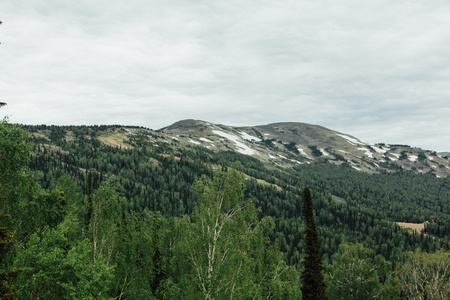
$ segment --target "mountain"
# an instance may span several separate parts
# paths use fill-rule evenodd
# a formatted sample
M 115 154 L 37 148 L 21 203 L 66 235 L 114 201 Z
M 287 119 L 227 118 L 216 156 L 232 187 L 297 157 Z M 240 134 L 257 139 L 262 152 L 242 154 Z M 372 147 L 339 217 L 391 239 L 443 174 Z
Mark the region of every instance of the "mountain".
M 417 173 L 432 173 L 439 177 L 446 177 L 450 175 L 450 163 L 448 156 L 431 151 L 404 145 L 370 144 L 364 142 L 353 136 L 326 128 L 321 126 L 295 122 L 275 123 L 266 125 L 247 127 L 235 127 L 217 124 L 196 120 L 182 120 L 159 130 L 166 138 L 182 145 L 197 145 L 216 151 L 227 150 L 253 156 L 266 164 L 284 168 L 288 168 L 298 165 L 311 163 L 315 161 L 326 161 L 338 165 L 346 164 L 359 171 L 374 173 L 399 170 L 411 170 Z

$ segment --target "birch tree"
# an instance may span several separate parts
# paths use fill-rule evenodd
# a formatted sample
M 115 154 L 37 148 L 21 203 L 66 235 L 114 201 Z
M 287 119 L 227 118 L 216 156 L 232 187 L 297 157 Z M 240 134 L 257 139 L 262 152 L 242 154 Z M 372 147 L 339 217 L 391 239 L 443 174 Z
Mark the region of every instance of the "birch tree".
M 366 248 L 361 244 L 341 244 L 339 248 L 339 252 L 334 255 L 332 264 L 328 266 L 326 275 L 327 291 L 329 299 L 383 299 L 398 298 L 399 296 L 395 289 L 391 277 L 388 273 L 389 265 L 381 256 L 377 256 L 373 260 L 371 256 L 372 253 L 370 249 Z M 380 275 L 387 276 L 385 280 L 381 280 Z
M 205 299 L 221 298 L 225 296 L 230 299 L 237 296 L 243 287 L 248 264 L 248 260 L 246 256 L 248 236 L 251 232 L 251 224 L 256 221 L 253 207 L 250 202 L 244 200 L 244 188 L 241 175 L 236 171 L 232 170 L 226 173 L 221 173 L 212 181 L 205 176 L 197 184 L 197 188 L 200 198 L 199 206 L 193 216 L 193 234 L 189 236 L 190 242 L 194 247 L 189 247 L 188 256 L 195 273 L 195 280 Z
M 111 181 L 107 181 L 94 193 L 93 202 L 92 216 L 89 224 L 90 228 L 89 230 L 92 241 L 93 253 L 93 262 L 95 263 L 99 258 L 103 257 L 107 265 L 110 265 L 113 253 L 115 240 L 114 239 L 114 233 L 121 216 L 122 204 L 125 203 L 125 199 L 116 191 L 116 186 Z
M 244 187 L 241 174 L 234 170 L 218 173 L 214 180 L 204 176 L 197 182 L 196 187 L 199 198 L 199 203 L 188 224 L 189 228 L 181 238 L 184 255 L 189 263 L 191 272 L 187 275 L 191 280 L 186 282 L 191 282 L 195 285 L 195 289 L 203 299 L 239 299 L 251 284 L 252 276 L 245 276 L 249 273 L 250 261 L 249 254 L 250 242 L 249 237 L 252 233 L 252 228 L 256 222 L 256 211 L 251 201 L 244 199 Z M 189 296 L 193 297 L 192 292 L 188 292 Z
M 408 299 L 450 299 L 450 252 L 448 251 L 441 250 L 434 253 L 424 253 L 419 249 L 414 252 L 409 252 L 407 259 L 399 271 L 398 278 L 403 296 Z

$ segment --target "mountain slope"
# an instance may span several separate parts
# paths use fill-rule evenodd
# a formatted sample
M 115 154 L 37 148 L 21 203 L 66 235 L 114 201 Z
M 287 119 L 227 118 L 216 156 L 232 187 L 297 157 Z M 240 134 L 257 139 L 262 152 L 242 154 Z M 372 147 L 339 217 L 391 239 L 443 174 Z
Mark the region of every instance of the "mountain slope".
M 195 120 L 182 120 L 158 131 L 171 139 L 179 142 L 184 145 L 198 145 L 213 150 L 229 150 L 253 156 L 264 162 L 275 166 L 288 167 L 324 160 L 338 165 L 347 164 L 357 170 L 373 173 L 396 170 L 411 170 L 417 173 L 425 173 L 430 172 L 439 177 L 446 177 L 450 175 L 450 163 L 447 157 L 432 151 L 425 150 L 404 145 L 368 144 L 350 135 L 331 130 L 321 126 L 295 122 L 279 123 L 249 127 L 234 127 Z

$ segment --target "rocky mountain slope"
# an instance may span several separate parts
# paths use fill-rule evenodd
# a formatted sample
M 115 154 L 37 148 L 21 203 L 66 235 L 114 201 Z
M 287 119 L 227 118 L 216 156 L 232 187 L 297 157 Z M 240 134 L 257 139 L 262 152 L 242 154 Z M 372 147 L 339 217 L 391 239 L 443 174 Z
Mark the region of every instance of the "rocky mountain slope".
M 171 141 L 179 146 L 196 145 L 205 147 L 212 150 L 225 150 L 234 151 L 253 156 L 267 164 L 287 168 L 316 161 L 326 161 L 338 165 L 347 164 L 357 170 L 368 172 L 392 171 L 404 169 L 420 173 L 430 172 L 439 177 L 446 177 L 450 175 L 450 162 L 446 155 L 405 145 L 369 144 L 362 141 L 355 137 L 319 126 L 302 123 L 277 123 L 259 126 L 245 127 L 234 127 L 216 124 L 195 120 L 182 120 L 158 131 L 167 141 Z

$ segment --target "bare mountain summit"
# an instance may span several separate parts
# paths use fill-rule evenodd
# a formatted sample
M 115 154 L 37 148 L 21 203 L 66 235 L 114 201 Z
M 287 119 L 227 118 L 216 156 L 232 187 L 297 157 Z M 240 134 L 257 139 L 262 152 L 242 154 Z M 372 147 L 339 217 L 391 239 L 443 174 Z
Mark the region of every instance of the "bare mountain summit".
M 285 168 L 320 161 L 341 165 L 346 164 L 357 170 L 374 173 L 382 171 L 411 170 L 418 173 L 425 173 L 430 172 L 440 177 L 446 177 L 450 175 L 450 162 L 446 156 L 435 152 L 412 147 L 405 145 L 368 144 L 355 137 L 316 125 L 295 122 L 275 123 L 266 125 L 247 127 L 234 127 L 210 123 L 197 120 L 183 120 L 161 129 L 160 133 L 164 134 L 166 139 L 171 139 L 184 146 L 191 145 L 202 146 L 214 151 L 227 150 L 253 156 L 267 164 Z

